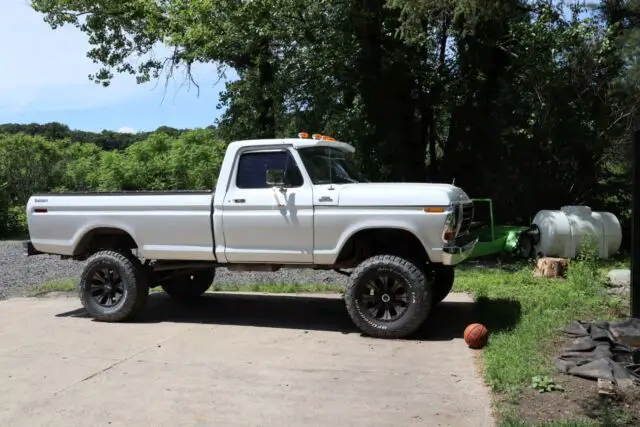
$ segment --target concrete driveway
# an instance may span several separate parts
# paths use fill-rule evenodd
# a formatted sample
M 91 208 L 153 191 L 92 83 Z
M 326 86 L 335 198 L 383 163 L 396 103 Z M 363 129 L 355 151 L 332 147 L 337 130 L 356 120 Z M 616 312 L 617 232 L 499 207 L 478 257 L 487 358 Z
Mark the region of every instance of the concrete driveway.
M 473 320 L 468 297 L 452 294 L 434 313 L 430 323 L 433 330 L 413 340 L 378 340 L 361 336 L 352 325 L 339 297 L 331 295 L 306 296 L 214 293 L 195 303 L 176 303 L 163 294 L 152 294 L 143 316 L 135 323 L 106 324 L 86 318 L 76 297 L 22 298 L 0 301 L 0 425 L 9 427 L 66 426 L 155 426 L 333 426 L 468 426 L 481 427 L 493 425 L 489 395 L 476 372 L 473 351 L 466 347 L 461 337 L 465 325 Z

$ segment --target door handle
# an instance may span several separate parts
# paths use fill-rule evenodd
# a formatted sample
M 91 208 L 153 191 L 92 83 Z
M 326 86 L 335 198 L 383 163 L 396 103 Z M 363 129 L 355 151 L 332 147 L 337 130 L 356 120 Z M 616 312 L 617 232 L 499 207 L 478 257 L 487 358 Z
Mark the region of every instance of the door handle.
M 234 203 L 245 203 L 245 199 L 233 199 Z

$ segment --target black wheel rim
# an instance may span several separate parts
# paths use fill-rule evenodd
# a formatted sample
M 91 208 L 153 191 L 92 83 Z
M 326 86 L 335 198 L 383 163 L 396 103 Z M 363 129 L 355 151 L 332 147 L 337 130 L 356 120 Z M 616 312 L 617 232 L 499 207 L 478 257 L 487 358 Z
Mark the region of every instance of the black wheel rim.
M 96 268 L 90 277 L 88 289 L 92 299 L 99 305 L 103 307 L 111 307 L 115 306 L 121 302 L 125 293 L 125 289 L 120 274 L 114 269 L 110 267 L 105 266 Z
M 409 307 L 407 291 L 407 287 L 404 281 L 392 275 L 382 275 L 371 279 L 366 282 L 361 286 L 359 294 L 359 303 L 364 312 L 376 321 L 387 322 L 393 322 L 403 316 Z

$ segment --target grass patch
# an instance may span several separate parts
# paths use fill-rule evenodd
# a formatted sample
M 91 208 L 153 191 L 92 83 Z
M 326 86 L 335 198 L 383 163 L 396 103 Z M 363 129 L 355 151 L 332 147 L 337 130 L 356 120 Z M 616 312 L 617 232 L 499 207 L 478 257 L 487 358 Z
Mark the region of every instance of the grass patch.
M 12 233 L 0 236 L 0 242 L 5 241 L 24 241 L 29 240 L 29 236 L 28 233 Z
M 543 422 L 535 425 L 535 427 L 600 427 L 602 424 L 598 422 L 589 420 L 578 420 L 574 421 L 568 420 L 560 420 L 554 421 Z M 515 416 L 507 416 L 500 422 L 499 427 L 531 427 L 531 424 L 528 423 L 521 420 Z
M 211 289 L 212 291 L 235 292 L 249 292 L 272 293 L 340 293 L 344 292 L 344 286 L 335 284 L 302 284 L 280 283 L 268 283 L 244 284 L 232 284 L 228 285 L 224 284 L 214 284 Z
M 561 387 L 546 394 L 556 394 L 557 398 L 548 397 L 537 399 L 536 380 L 571 382 L 568 377 L 557 374 L 551 357 L 559 354 L 566 338 L 562 332 L 563 328 L 575 320 L 613 320 L 628 317 L 628 301 L 623 297 L 608 295 L 606 283 L 606 273 L 613 268 L 629 268 L 628 260 L 612 260 L 601 262 L 588 255 L 570 261 L 567 279 L 533 278 L 534 263 L 524 263 L 517 266 L 473 267 L 465 264 L 458 269 L 454 291 L 468 292 L 474 295 L 477 302 L 477 319 L 488 327 L 491 335 L 489 343 L 483 351 L 483 366 L 485 381 L 498 399 L 496 406 L 501 416 L 500 426 L 579 427 L 605 425 L 602 421 L 614 419 L 620 422 L 614 425 L 625 425 L 630 415 L 624 409 L 616 408 L 617 413 L 595 414 L 580 409 L 573 414 L 574 420 L 552 420 L 560 415 L 551 415 L 549 421 L 531 424 L 524 414 L 534 412 L 532 408 L 539 405 L 558 408 L 567 403 L 565 396 L 576 401 L 594 392 L 588 385 L 565 391 Z
M 28 288 L 25 295 L 32 297 L 41 296 L 53 292 L 75 292 L 76 290 L 77 282 L 73 280 L 69 279 L 60 280 L 47 282 L 33 287 Z
M 232 284 L 216 284 L 215 281 L 208 292 L 248 292 L 271 293 L 340 293 L 344 292 L 344 286 L 333 284 L 301 284 L 279 283 Z M 29 288 L 25 294 L 32 297 L 41 296 L 53 292 L 76 292 L 76 281 L 69 279 L 48 282 Z M 163 292 L 161 287 L 152 288 L 152 292 Z
M 487 325 L 491 333 L 490 342 L 484 351 L 484 366 L 487 383 L 493 391 L 499 393 L 516 394 L 531 384 L 532 378 L 538 375 L 550 375 L 552 371 L 551 356 L 556 349 L 554 345 L 557 341 L 561 329 L 576 319 L 612 319 L 621 314 L 623 307 L 622 300 L 607 295 L 603 280 L 601 267 L 594 263 L 579 261 L 570 263 L 568 279 L 532 278 L 533 264 L 524 264 L 516 272 L 508 272 L 499 267 L 491 268 L 459 268 L 454 290 L 472 293 L 477 299 L 479 321 Z M 513 324 L 513 308 L 506 312 L 492 301 L 511 301 L 503 307 L 519 307 L 519 319 L 515 325 L 505 328 L 504 323 Z
M 603 407 L 598 414 L 591 414 L 595 419 L 559 420 L 548 421 L 532 424 L 522 420 L 519 416 L 511 414 L 504 416 L 499 424 L 500 427 L 588 427 L 623 426 L 636 425 L 632 416 L 622 408 L 603 405 Z

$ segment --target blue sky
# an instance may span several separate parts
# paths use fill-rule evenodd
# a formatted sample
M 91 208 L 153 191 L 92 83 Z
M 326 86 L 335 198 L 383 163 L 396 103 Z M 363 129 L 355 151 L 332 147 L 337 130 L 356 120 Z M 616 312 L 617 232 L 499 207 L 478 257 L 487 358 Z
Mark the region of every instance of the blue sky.
M 179 128 L 205 127 L 214 123 L 223 111 L 216 109 L 220 93 L 224 88 L 225 81 L 217 82 L 218 78 L 214 65 L 201 65 L 194 71 L 200 87 L 199 95 L 194 87 L 189 88 L 180 75 L 165 90 L 163 81 L 138 85 L 132 75 L 117 75 L 109 87 L 105 88 L 90 81 L 88 75 L 96 72 L 99 66 L 86 57 L 89 46 L 86 35 L 71 25 L 53 30 L 44 22 L 41 15 L 30 8 L 27 0 L 2 0 L 3 6 L 0 19 L 0 54 L 3 59 L 0 69 L 0 123 L 42 123 L 54 121 L 65 123 L 73 129 L 100 131 L 104 129 L 127 131 L 148 131 L 163 125 Z

